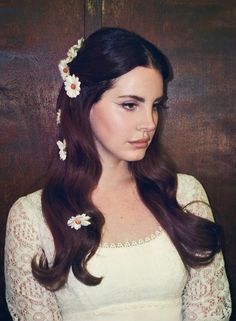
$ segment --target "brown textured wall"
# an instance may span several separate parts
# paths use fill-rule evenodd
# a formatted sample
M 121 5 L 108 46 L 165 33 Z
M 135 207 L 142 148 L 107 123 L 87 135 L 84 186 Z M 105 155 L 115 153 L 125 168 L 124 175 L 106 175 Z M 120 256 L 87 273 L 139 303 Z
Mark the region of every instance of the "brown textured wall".
M 45 172 L 55 138 L 54 112 L 56 96 L 61 82 L 57 69 L 58 60 L 64 57 L 67 49 L 81 35 L 88 34 L 101 25 L 125 27 L 138 32 L 161 47 L 173 63 L 174 77 L 169 89 L 169 105 L 163 138 L 164 143 L 179 166 L 180 171 L 192 174 L 199 178 L 205 187 L 212 203 L 217 210 L 215 217 L 224 226 L 226 235 L 226 262 L 234 299 L 236 298 L 236 259 L 234 246 L 236 239 L 235 231 L 236 189 L 235 135 L 236 129 L 235 87 L 236 45 L 236 11 L 234 1 L 206 0 L 69 0 L 34 1 L 30 0 L 0 1 L 0 131 L 1 148 L 0 159 L 1 168 L 0 183 L 2 199 L 1 203 L 0 238 L 0 254 L 2 263 L 5 224 L 8 210 L 13 201 L 21 195 L 34 190 L 43 184 L 42 176 Z M 3 268 L 1 263 L 0 272 L 0 320 L 10 321 L 4 303 Z M 236 315 L 231 319 L 236 320 Z

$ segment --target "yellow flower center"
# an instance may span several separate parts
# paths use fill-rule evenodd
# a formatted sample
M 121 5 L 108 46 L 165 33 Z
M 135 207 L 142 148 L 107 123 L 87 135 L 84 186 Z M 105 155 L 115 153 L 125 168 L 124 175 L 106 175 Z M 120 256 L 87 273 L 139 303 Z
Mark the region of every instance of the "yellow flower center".
M 75 221 L 75 223 L 79 225 L 81 222 L 81 220 L 77 218 Z
M 76 85 L 75 84 L 71 84 L 71 89 L 74 90 L 76 89 Z

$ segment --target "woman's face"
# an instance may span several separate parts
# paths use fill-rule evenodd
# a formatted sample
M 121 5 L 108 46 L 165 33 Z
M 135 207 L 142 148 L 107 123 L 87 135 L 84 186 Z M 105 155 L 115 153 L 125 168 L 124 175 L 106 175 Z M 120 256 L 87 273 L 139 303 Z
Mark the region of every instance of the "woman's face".
M 142 67 L 137 67 L 118 78 L 115 82 L 112 88 L 106 91 L 98 102 L 93 105 L 90 112 L 90 122 L 96 146 L 102 162 L 133 161 L 137 161 L 143 158 L 155 132 L 158 120 L 157 106 L 161 101 L 163 94 L 163 80 L 160 72 L 152 68 Z

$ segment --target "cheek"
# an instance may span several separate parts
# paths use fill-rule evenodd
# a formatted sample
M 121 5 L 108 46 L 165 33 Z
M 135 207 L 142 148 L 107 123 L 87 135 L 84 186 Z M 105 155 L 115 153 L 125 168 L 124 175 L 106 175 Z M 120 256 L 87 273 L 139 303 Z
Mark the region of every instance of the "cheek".
M 108 136 L 111 140 L 112 136 L 117 137 L 122 135 L 127 128 L 128 126 L 126 119 L 122 118 L 118 113 L 110 112 L 112 113 L 104 113 L 104 108 L 103 110 L 99 109 L 95 109 L 90 111 L 90 122 L 93 133 L 95 136 L 100 137 Z

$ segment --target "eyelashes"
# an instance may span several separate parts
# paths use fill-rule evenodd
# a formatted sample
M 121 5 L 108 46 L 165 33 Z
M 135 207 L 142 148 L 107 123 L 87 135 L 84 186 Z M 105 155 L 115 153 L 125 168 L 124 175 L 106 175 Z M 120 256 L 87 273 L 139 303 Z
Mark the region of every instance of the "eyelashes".
M 137 108 L 138 104 L 134 103 L 122 103 L 121 106 L 125 109 L 129 111 L 135 110 Z
M 133 103 L 129 102 L 128 103 L 124 103 L 120 104 L 123 108 L 129 111 L 132 111 L 136 109 L 139 105 L 137 103 Z M 159 109 L 166 108 L 164 105 L 164 102 L 158 102 L 153 104 L 153 110 L 154 110 L 158 111 Z

